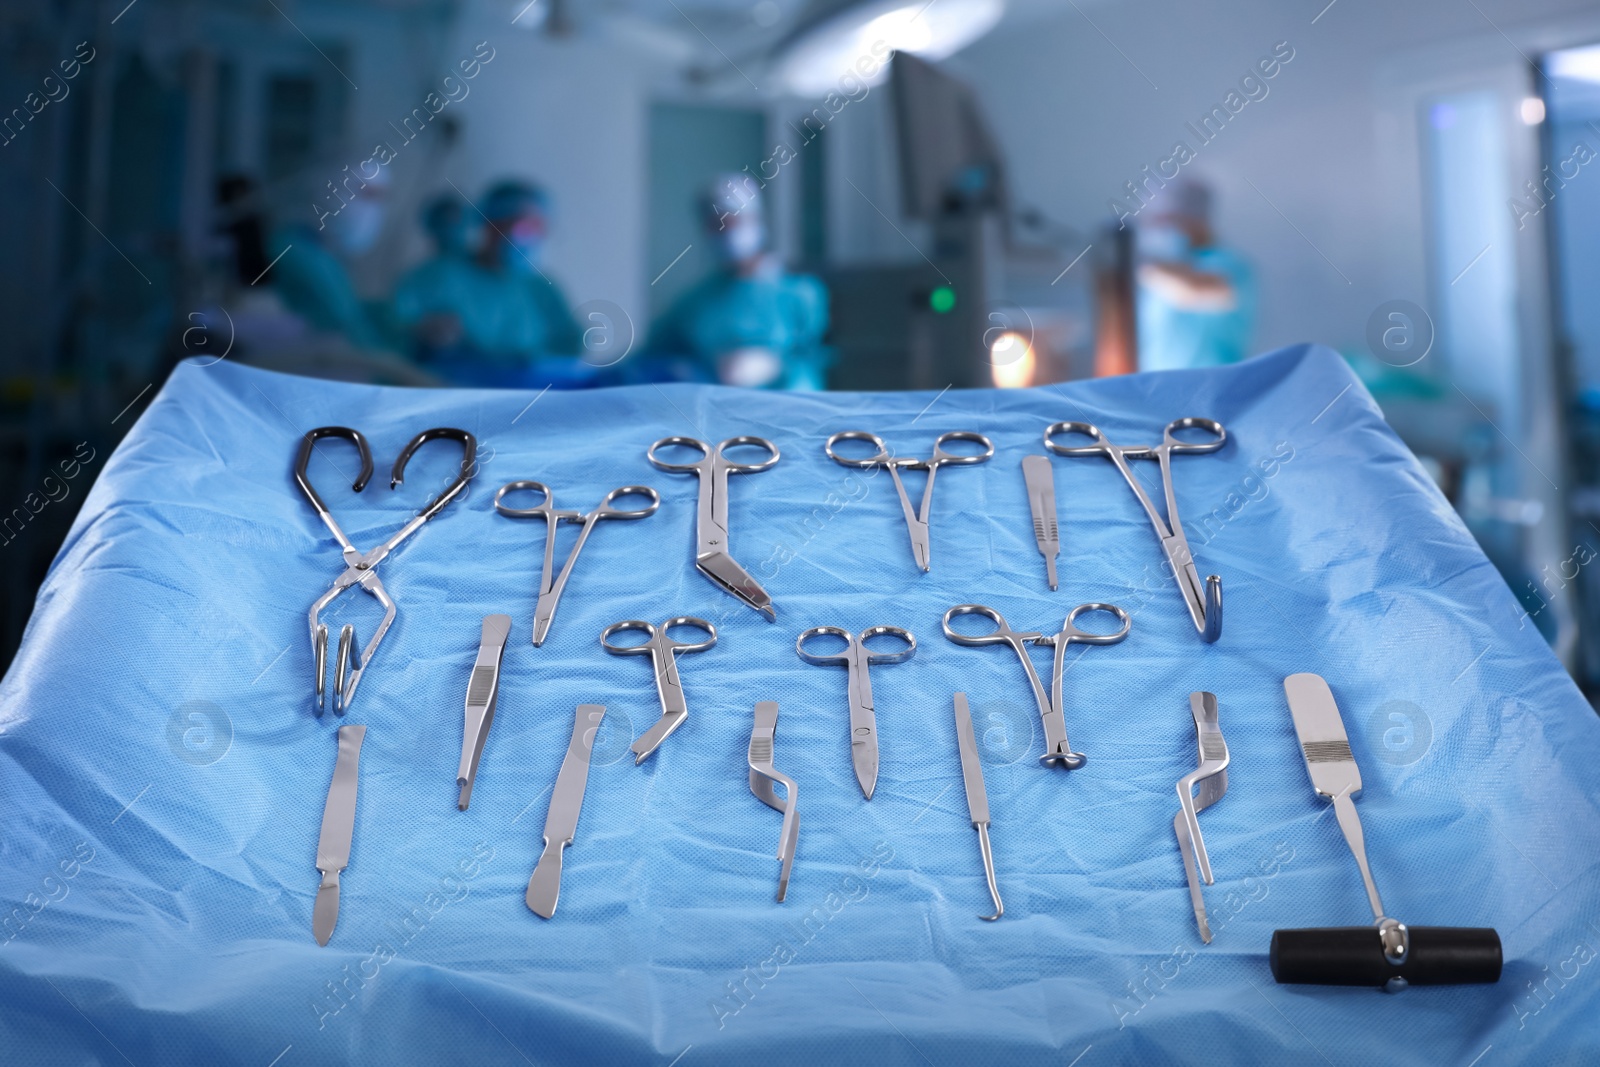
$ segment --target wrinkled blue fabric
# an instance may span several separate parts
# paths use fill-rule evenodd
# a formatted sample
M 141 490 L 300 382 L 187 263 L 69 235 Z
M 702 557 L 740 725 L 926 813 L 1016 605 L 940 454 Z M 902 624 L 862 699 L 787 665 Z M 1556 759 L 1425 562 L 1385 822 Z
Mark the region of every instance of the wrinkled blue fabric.
M 1582 1064 L 1600 1059 L 1599 724 L 1467 531 L 1334 352 L 1295 347 L 1239 365 L 1012 391 L 784 396 L 677 384 L 577 393 L 420 390 L 331 384 L 222 365 L 180 365 L 97 476 L 0 691 L 0 1058 L 7 1064 L 928 1064 Z M 370 436 L 379 472 L 357 497 L 350 446 L 328 441 L 311 476 L 358 547 L 375 547 L 450 479 L 456 447 L 428 443 L 394 492 L 385 472 L 411 435 L 438 424 L 467 428 L 481 441 L 477 481 L 379 567 L 400 614 L 344 721 L 367 724 L 354 845 L 332 943 L 311 938 L 317 840 L 340 720 L 313 718 L 306 609 L 342 569 L 338 548 L 290 480 L 299 435 L 324 423 L 356 426 Z M 1367 788 L 1358 802 L 1374 872 L 1390 913 L 1413 924 L 1497 927 L 1507 956 L 1500 984 L 1403 992 L 1276 986 L 1265 959 L 1273 929 L 1368 922 L 1360 877 L 1325 803 L 1312 794 L 1280 685 L 1298 670 L 1324 674 L 1338 699 Z M 1178 498 L 1201 572 L 1223 576 L 1227 622 L 1216 646 L 1198 640 L 1134 496 L 1104 458 L 1053 458 L 1062 534 L 1061 591 L 1048 592 L 1019 468 L 1049 421 L 1086 418 L 1121 444 L 1156 443 L 1167 420 L 1188 414 L 1218 418 L 1230 432 L 1223 452 L 1174 459 Z M 1040 729 L 1021 668 L 1007 649 L 957 647 L 940 634 L 940 614 L 966 600 L 997 607 L 1016 629 L 1054 629 L 1073 605 L 1098 598 L 1133 613 L 1130 638 L 1075 654 L 1065 680 L 1066 723 L 1088 765 L 1070 774 L 1039 767 Z M 645 447 L 664 435 L 767 435 L 784 451 L 776 468 L 731 478 L 731 550 L 775 597 L 776 625 L 725 596 L 691 568 L 695 479 L 652 469 Z M 494 513 L 494 488 L 527 477 L 549 483 L 561 508 L 589 509 L 617 485 L 650 484 L 664 499 L 656 516 L 597 527 L 578 563 L 545 646 L 529 643 L 543 525 Z M 941 471 L 933 497 L 931 574 L 917 572 L 891 482 L 827 461 L 822 440 L 844 428 L 878 431 L 900 456 L 926 455 L 940 431 L 978 430 L 996 442 L 991 463 Z M 873 800 L 862 801 L 849 758 L 845 671 L 801 663 L 792 646 L 803 627 L 905 625 L 920 641 L 913 660 L 872 670 L 883 764 Z M 1199 817 L 1217 876 L 1206 894 L 1216 941 L 1198 941 L 1173 828 L 1176 780 L 1196 765 L 1189 692 L 1215 691 L 1232 757 L 1228 795 Z M 717 647 L 678 659 L 690 719 L 641 767 L 626 748 L 659 714 L 646 661 L 603 654 L 596 637 L 607 623 L 682 614 L 717 622 Z M 522 901 L 577 703 L 608 706 L 555 919 L 541 922 Z M 512 615 L 501 697 L 468 812 L 455 810 L 464 693 L 485 613 Z M 775 903 L 781 818 L 749 793 L 745 758 L 755 702 L 780 702 L 774 764 L 799 784 L 801 832 L 787 903 Z M 983 750 L 1004 919 L 993 924 L 961 784 L 950 694 L 970 696 Z M 352 593 L 333 618 L 370 634 L 375 606 Z M 561 528 L 558 565 L 577 535 Z

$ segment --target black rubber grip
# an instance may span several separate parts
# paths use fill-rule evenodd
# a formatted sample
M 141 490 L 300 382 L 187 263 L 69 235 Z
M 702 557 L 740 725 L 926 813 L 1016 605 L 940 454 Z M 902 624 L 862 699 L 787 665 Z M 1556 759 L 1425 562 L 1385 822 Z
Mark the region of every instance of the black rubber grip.
M 1278 983 L 1365 986 L 1382 986 L 1397 976 L 1410 985 L 1489 983 L 1499 981 L 1503 960 L 1501 942 L 1495 929 L 1480 928 L 1409 927 L 1409 951 L 1405 962 L 1395 967 L 1385 958 L 1376 926 L 1279 930 L 1273 933 L 1270 950 L 1270 968 Z

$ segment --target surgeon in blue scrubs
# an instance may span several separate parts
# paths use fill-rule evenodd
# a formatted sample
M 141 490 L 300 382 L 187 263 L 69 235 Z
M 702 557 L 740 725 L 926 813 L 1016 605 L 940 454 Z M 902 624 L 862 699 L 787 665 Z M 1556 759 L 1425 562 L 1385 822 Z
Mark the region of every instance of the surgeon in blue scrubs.
M 1136 236 L 1139 257 L 1137 326 L 1140 370 L 1161 370 L 1222 365 L 1241 361 L 1248 355 L 1256 309 L 1256 287 L 1253 269 L 1241 255 L 1217 244 L 1211 225 L 1212 195 L 1207 185 L 1190 178 L 1181 178 L 1162 189 L 1140 215 Z
M 406 333 L 413 353 L 424 362 L 448 358 L 465 342 L 461 310 L 469 298 L 474 274 L 477 270 L 472 261 L 473 221 L 478 216 L 457 192 L 450 192 L 432 198 L 423 206 L 421 221 L 435 248 L 431 257 L 402 276 L 392 297 L 392 313 L 398 326 Z
M 525 367 L 542 355 L 576 355 L 581 349 L 581 331 L 559 287 L 551 279 L 541 263 L 549 216 L 549 202 L 543 190 L 531 182 L 513 179 L 496 182 L 484 195 L 478 209 L 485 221 L 474 260 L 475 269 L 467 277 L 465 297 L 459 309 L 466 340 L 488 364 L 506 368 Z
M 381 168 L 378 177 L 365 183 L 350 199 L 330 202 L 337 210 L 322 209 L 317 226 L 298 223 L 277 227 L 268 240 L 267 255 L 274 261 L 269 278 L 283 304 L 320 333 L 340 335 L 354 347 L 369 350 L 386 350 L 392 348 L 373 313 L 359 297 L 350 278 L 346 262 L 367 253 L 377 241 L 384 223 L 387 181 Z
M 747 174 L 724 174 L 712 184 L 702 202 L 706 228 L 721 261 L 717 270 L 692 288 L 653 326 L 648 349 L 661 356 L 691 356 L 706 377 L 726 384 L 766 388 L 821 389 L 832 352 L 822 344 L 830 320 L 826 288 L 815 277 L 789 273 L 769 248 L 760 190 Z

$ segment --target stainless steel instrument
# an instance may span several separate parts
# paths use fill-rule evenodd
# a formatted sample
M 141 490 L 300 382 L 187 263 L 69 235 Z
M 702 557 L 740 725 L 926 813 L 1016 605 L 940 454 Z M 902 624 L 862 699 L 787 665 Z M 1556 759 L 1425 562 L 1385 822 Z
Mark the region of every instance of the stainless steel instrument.
M 641 620 L 626 620 L 607 627 L 601 634 L 601 643 L 607 652 L 614 655 L 644 655 L 650 657 L 662 712 L 660 719 L 630 746 L 636 757 L 636 765 L 641 763 L 686 721 L 688 711 L 674 656 L 679 652 L 700 652 L 712 648 L 717 642 L 716 627 L 707 620 L 685 616 L 667 620 L 659 628 Z M 669 630 L 680 626 L 695 627 L 707 633 L 708 639 L 698 642 L 680 642 L 669 637 Z M 642 631 L 648 639 L 639 645 L 619 645 L 611 641 L 612 636 L 627 631 Z
M 825 453 L 837 463 L 848 467 L 867 468 L 882 466 L 888 470 L 897 492 L 910 537 L 915 564 L 924 572 L 930 571 L 931 553 L 929 522 L 934 481 L 939 467 L 977 464 L 987 461 L 994 453 L 994 446 L 988 438 L 975 432 L 960 431 L 941 434 L 936 438 L 932 457 L 925 460 L 893 457 L 881 437 L 864 431 L 844 431 L 831 435 L 825 443 Z M 926 470 L 927 476 L 919 510 L 914 511 L 899 472 L 903 470 Z M 870 443 L 876 450 L 873 455 L 857 457 L 842 455 L 835 450 L 837 444 L 844 441 L 862 441 Z M 967 441 L 981 445 L 985 451 L 975 454 L 959 454 L 946 451 L 943 446 L 951 441 Z
M 329 941 L 338 919 L 340 904 L 340 873 L 348 867 L 353 836 L 357 798 L 359 756 L 366 730 L 365 725 L 345 725 L 338 728 L 338 756 L 325 807 L 319 839 L 316 866 L 323 876 L 314 902 L 313 929 L 317 942 L 324 947 Z
M 776 901 L 784 902 L 796 849 L 799 825 L 796 784 L 772 766 L 778 703 L 768 701 L 755 704 L 754 723 L 747 754 L 750 791 L 762 802 L 784 815 L 777 855 L 781 865 Z M 775 784 L 785 789 L 785 798 L 779 799 L 774 788 Z
M 963 781 L 971 821 L 978 834 L 981 855 L 988 887 L 994 906 L 995 914 L 979 916 L 984 920 L 995 921 L 1003 916 L 1004 909 L 998 889 L 989 834 L 990 814 L 979 754 L 966 693 L 955 693 L 954 698 L 954 711 Z
M 511 626 L 510 616 L 494 613 L 483 618 L 479 650 L 470 676 L 465 700 L 463 740 L 457 782 L 459 789 L 458 810 L 467 810 L 484 744 L 493 721 L 497 705 L 500 669 Z
M 912 657 L 916 650 L 916 638 L 908 631 L 899 627 L 879 626 L 868 628 L 858 636 L 838 627 L 825 626 L 812 628 L 800 633 L 795 649 L 804 662 L 819 665 L 838 665 L 847 667 L 848 673 L 851 756 L 857 779 L 866 799 L 871 800 L 879 769 L 879 747 L 876 728 L 874 702 L 868 668 L 869 664 L 886 664 L 902 662 Z M 816 653 L 805 650 L 806 641 L 825 635 L 841 638 L 847 643 L 845 649 L 837 653 Z M 897 652 L 872 651 L 865 646 L 868 639 L 880 636 L 892 636 L 904 642 L 905 647 Z
M 1013 632 L 997 610 L 976 604 L 957 605 L 946 612 L 942 621 L 943 632 L 954 643 L 970 646 L 1004 644 L 1012 648 L 1022 663 L 1035 697 L 1043 727 L 1045 751 L 1039 758 L 1041 763 L 1058 765 L 1071 771 L 1086 763 L 1086 755 L 1071 750 L 1065 726 L 1063 692 L 1064 657 L 1067 647 L 1073 643 L 1096 645 L 1114 644 L 1125 639 L 1131 628 L 1131 618 L 1118 606 L 1101 603 L 1085 603 L 1071 609 L 1058 633 Z M 1121 628 L 1111 634 L 1095 634 L 1078 629 L 1074 624 L 1078 617 L 1093 610 L 1113 614 L 1121 623 Z M 1029 644 L 1054 647 L 1051 690 L 1047 693 L 1026 650 Z M 961 615 L 979 615 L 994 621 L 996 629 L 985 634 L 961 634 L 952 629 L 951 621 Z
M 1190 706 L 1196 731 L 1199 767 L 1179 780 L 1176 787 L 1180 802 L 1180 811 L 1175 815 L 1173 823 L 1188 882 L 1192 906 L 1200 935 L 1205 944 L 1213 941 L 1200 884 L 1213 885 L 1215 880 L 1196 814 L 1219 801 L 1227 790 L 1228 749 L 1220 730 L 1216 697 L 1208 692 L 1198 691 L 1190 694 Z M 1193 792 L 1198 784 L 1198 800 Z
M 1056 454 L 1070 456 L 1105 456 L 1117 467 L 1148 516 L 1182 594 L 1194 624 L 1205 642 L 1214 642 L 1220 637 L 1222 621 L 1221 579 L 1215 575 L 1208 576 L 1203 586 L 1179 518 L 1172 478 L 1171 456 L 1175 454 L 1200 454 L 1216 452 L 1227 443 L 1227 434 L 1221 423 L 1206 418 L 1188 417 L 1171 421 L 1164 430 L 1162 444 L 1147 446 L 1119 446 L 1111 443 L 1100 429 L 1088 422 L 1057 422 L 1043 432 L 1044 445 Z M 1159 464 L 1164 491 L 1166 518 L 1158 511 L 1128 464 L 1129 459 L 1155 459 Z M 1067 446 L 1055 443 L 1052 438 L 1064 434 L 1077 434 L 1095 439 L 1093 445 Z M 1181 440 L 1174 435 L 1180 430 L 1200 430 L 1215 436 L 1213 440 L 1198 442 Z
M 476 438 L 464 430 L 440 427 L 423 431 L 410 440 L 394 463 L 390 488 L 401 486 L 408 461 L 420 446 L 436 438 L 459 441 L 464 453 L 456 479 L 389 539 L 365 554 L 354 546 L 309 481 L 308 471 L 310 460 L 319 440 L 339 437 L 354 443 L 362 466 L 351 488 L 359 494 L 370 480 L 374 469 L 370 447 L 362 433 L 346 427 L 326 426 L 307 431 L 300 443 L 294 473 L 295 481 L 341 547 L 345 568 L 329 589 L 311 605 L 308 618 L 315 668 L 314 714 L 321 718 L 326 708 L 325 690 L 328 629 L 319 616 L 341 593 L 358 586 L 378 601 L 385 613 L 374 634 L 357 659 L 353 625 L 342 626 L 336 655 L 333 711 L 341 716 L 347 712 L 363 674 L 395 619 L 398 610 L 379 579 L 376 568 L 400 544 L 463 492 L 475 472 Z
M 654 488 L 643 486 L 625 486 L 610 491 L 595 509 L 588 513 L 558 510 L 554 506 L 552 489 L 537 481 L 523 480 L 507 483 L 497 491 L 494 503 L 500 514 L 515 518 L 540 518 L 546 522 L 546 537 L 541 576 L 532 632 L 532 643 L 540 647 L 548 634 L 562 594 L 579 556 L 591 533 L 601 520 L 640 520 L 655 513 L 661 502 Z M 553 578 L 553 561 L 558 524 L 564 522 L 581 524 L 581 530 L 558 575 Z M 504 503 L 504 497 L 513 492 L 537 492 L 543 495 L 543 501 L 535 507 L 510 507 Z M 644 508 L 626 509 L 614 506 L 617 501 L 630 496 L 645 497 L 649 502 Z
M 777 446 L 767 439 L 753 436 L 736 436 L 715 445 L 690 437 L 666 437 L 652 444 L 646 453 L 649 461 L 663 471 L 695 474 L 700 479 L 696 533 L 696 567 L 716 585 L 764 615 L 771 621 L 777 620 L 771 596 L 731 557 L 730 548 L 728 475 L 765 471 L 776 464 L 781 456 Z M 672 463 L 657 457 L 658 450 L 675 446 L 695 449 L 703 453 L 700 460 L 690 463 Z M 726 458 L 727 450 L 742 446 L 761 448 L 771 455 L 760 463 L 739 463 Z
M 1047 456 L 1030 455 L 1023 459 L 1022 465 L 1029 501 L 1034 532 L 1038 549 L 1045 560 L 1049 587 L 1054 592 L 1058 587 L 1057 562 L 1060 545 L 1052 466 Z
M 559 896 L 564 848 L 573 842 L 584 795 L 594 740 L 606 710 L 603 705 L 585 704 L 577 707 L 570 743 L 558 774 L 549 805 L 544 833 L 544 850 L 529 881 L 525 901 L 530 910 L 544 919 L 550 919 L 555 912 Z
M 1488 928 L 1410 927 L 1386 915 L 1367 861 L 1362 827 L 1352 798 L 1363 786 L 1333 694 L 1323 677 L 1305 672 L 1286 677 L 1283 685 L 1303 757 L 1316 794 L 1331 799 L 1339 826 L 1358 865 L 1375 920 L 1373 927 L 1278 930 L 1273 933 L 1269 959 L 1274 978 L 1281 983 L 1376 985 L 1394 993 L 1412 984 L 1491 983 L 1499 980 L 1503 959 L 1498 933 Z

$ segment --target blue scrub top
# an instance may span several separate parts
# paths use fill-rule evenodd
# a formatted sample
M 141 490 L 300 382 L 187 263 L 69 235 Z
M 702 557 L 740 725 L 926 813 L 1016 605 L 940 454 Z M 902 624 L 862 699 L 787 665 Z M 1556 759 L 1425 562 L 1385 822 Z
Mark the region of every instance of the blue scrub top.
M 357 294 L 342 261 L 324 246 L 320 237 L 307 226 L 294 225 L 275 229 L 269 240 L 268 256 L 277 257 L 272 269 L 272 284 L 285 305 L 320 331 L 342 334 L 352 344 L 364 349 L 383 350 L 389 347 L 365 305 Z
M 1225 248 L 1210 247 L 1189 253 L 1184 263 L 1194 270 L 1227 277 L 1235 293 L 1235 307 L 1225 311 L 1206 311 L 1176 307 L 1161 295 L 1142 285 L 1138 290 L 1138 341 L 1140 370 L 1164 370 L 1232 364 L 1246 358 L 1255 319 L 1257 295 L 1254 271 L 1243 257 Z
M 581 331 L 557 285 L 543 274 L 487 269 L 464 257 L 446 254 L 427 261 L 406 275 L 397 287 L 393 300 L 395 317 L 409 330 L 430 314 L 452 314 L 460 321 L 463 333 L 462 345 L 448 358 L 463 359 L 500 369 L 526 366 L 542 355 L 574 355 L 581 349 Z
M 818 278 L 775 270 L 746 277 L 728 269 L 720 269 L 692 287 L 653 327 L 648 348 L 653 354 L 693 356 L 715 381 L 718 358 L 739 348 L 767 348 L 779 356 L 785 370 L 768 388 L 822 389 L 830 352 L 821 344 L 829 323 L 828 293 Z

